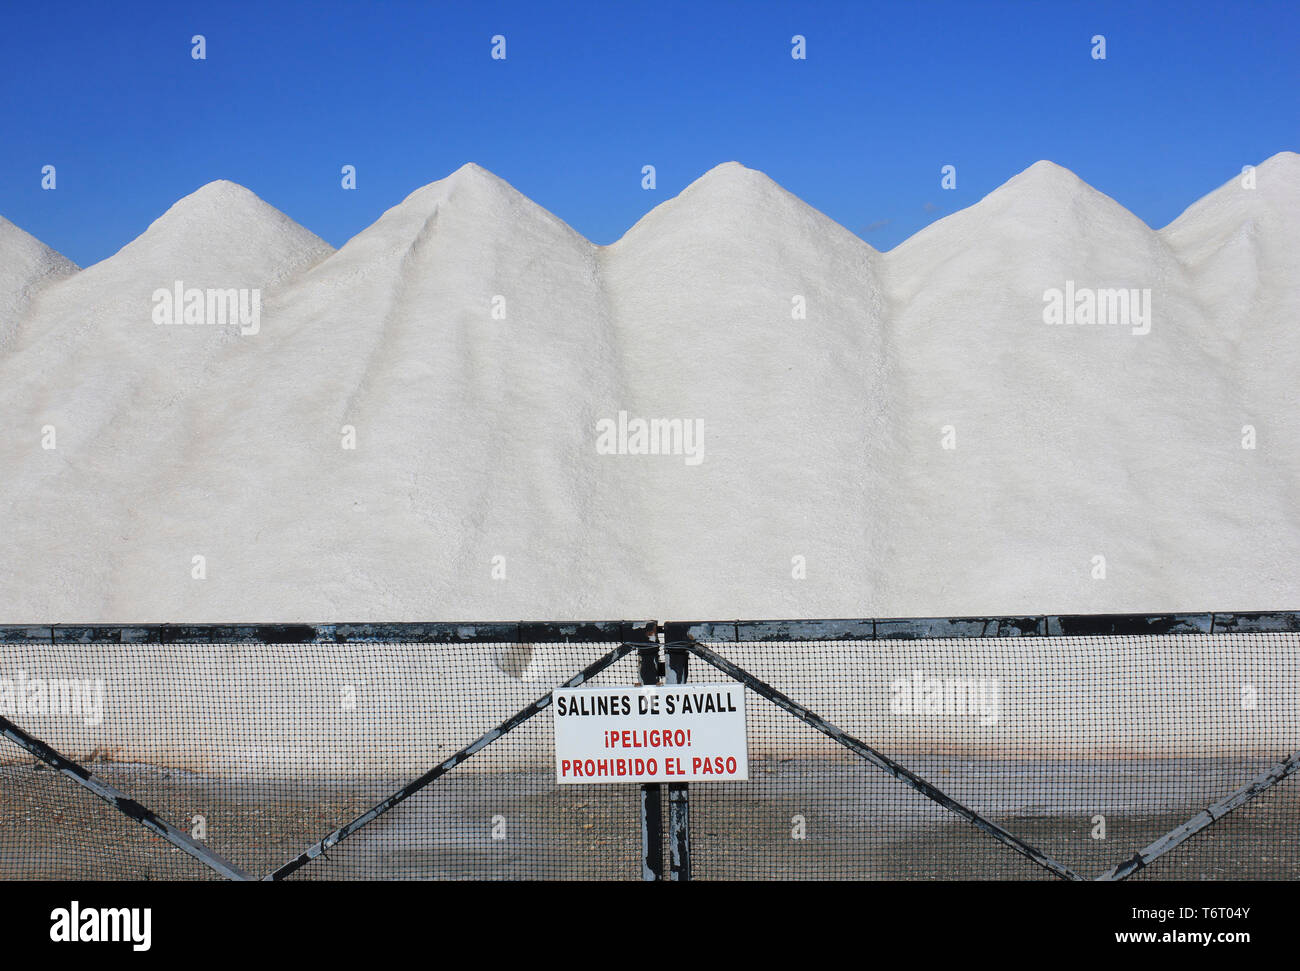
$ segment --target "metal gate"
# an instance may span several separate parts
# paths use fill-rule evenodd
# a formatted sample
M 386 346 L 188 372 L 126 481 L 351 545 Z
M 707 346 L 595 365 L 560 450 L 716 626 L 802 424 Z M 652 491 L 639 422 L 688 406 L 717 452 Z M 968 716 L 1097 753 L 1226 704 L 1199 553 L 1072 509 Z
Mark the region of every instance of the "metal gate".
M 9 878 L 450 879 L 803 879 L 1268 878 L 1300 877 L 1295 771 L 1300 765 L 1300 617 L 1293 613 L 671 623 L 0 627 L 0 729 L 10 742 L 0 753 L 0 873 Z M 749 782 L 556 786 L 549 708 L 554 687 L 718 681 L 744 685 L 749 715 Z

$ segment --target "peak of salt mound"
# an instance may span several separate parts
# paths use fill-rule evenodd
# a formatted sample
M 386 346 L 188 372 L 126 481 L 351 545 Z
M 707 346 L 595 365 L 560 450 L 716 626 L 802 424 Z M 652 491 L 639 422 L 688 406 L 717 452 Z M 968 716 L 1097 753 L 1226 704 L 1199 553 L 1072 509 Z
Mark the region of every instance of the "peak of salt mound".
M 1118 202 L 1095 188 L 1068 169 L 1048 160 L 1039 160 L 999 186 L 970 208 L 995 213 L 1012 213 L 1021 218 L 1041 216 L 1054 220 L 1067 213 L 1075 220 L 1091 220 L 1104 216 L 1133 222 L 1145 226 L 1141 221 Z
M 1281 151 L 1268 158 L 1257 166 L 1257 172 L 1267 172 L 1272 178 L 1282 178 L 1290 180 L 1300 180 L 1300 154 L 1292 151 Z
M 717 255 L 719 245 L 732 252 L 736 246 L 747 247 L 761 240 L 776 242 L 799 238 L 807 242 L 819 236 L 840 245 L 855 254 L 875 254 L 876 250 L 838 223 L 792 193 L 764 173 L 732 160 L 712 167 L 675 196 L 658 205 L 635 224 L 610 249 L 615 252 L 646 245 L 655 248 L 668 239 L 684 239 Z
M 180 278 L 195 274 L 225 285 L 258 286 L 276 281 L 329 255 L 334 248 L 244 187 L 227 180 L 216 180 L 179 199 L 150 225 L 146 231 L 113 256 L 91 268 L 95 280 L 110 272 L 162 273 Z M 195 285 L 205 282 L 195 277 Z
M 676 199 L 696 198 L 697 202 L 704 197 L 744 202 L 752 204 L 761 203 L 783 195 L 795 198 L 763 172 L 747 167 L 737 161 L 729 161 L 715 166 L 689 184 Z
M 1270 265 L 1283 276 L 1293 273 L 1300 250 L 1300 156 L 1293 152 L 1280 152 L 1257 165 L 1250 178 L 1240 171 L 1208 195 L 1187 207 L 1179 217 L 1161 230 L 1159 235 L 1184 263 L 1198 273 L 1218 264 L 1218 272 L 1245 278 L 1261 272 L 1261 266 Z
M 1300 154 L 1288 151 L 1278 153 L 1256 166 L 1255 179 L 1257 190 L 1260 194 L 1255 201 L 1256 206 L 1262 209 L 1266 207 L 1281 218 L 1293 221 L 1300 212 Z
M 188 232 L 205 232 L 231 227 L 240 230 L 251 243 L 262 237 L 309 247 L 325 245 L 318 237 L 241 185 L 227 180 L 215 180 L 179 200 L 150 226 L 145 235 L 168 232 L 179 236 Z
M 461 237 L 463 243 L 471 248 L 489 245 L 490 240 L 557 231 L 566 236 L 585 241 L 583 237 L 556 216 L 513 187 L 508 182 L 476 163 L 466 163 L 449 175 L 416 189 L 346 243 L 339 252 L 339 260 L 328 260 L 328 267 L 358 259 L 369 260 L 394 251 L 410 253 L 443 229 Z
M 413 191 L 399 204 L 388 211 L 413 210 L 432 213 L 435 209 L 448 205 L 473 209 L 494 210 L 536 211 L 557 219 L 506 181 L 480 165 L 470 162 L 461 166 L 449 175 Z
M 36 270 L 48 270 L 62 274 L 74 272 L 79 268 L 74 263 L 4 217 L 0 215 L 0 271 L 7 271 L 17 266 L 24 266 Z
M 0 342 L 28 304 L 32 295 L 40 286 L 77 273 L 78 267 L 60 254 L 0 215 Z
M 1013 186 L 1028 187 L 1046 187 L 1058 191 L 1072 191 L 1088 185 L 1069 169 L 1047 159 L 1040 159 L 1006 181 L 997 191 Z
M 507 182 L 489 170 L 475 162 L 466 162 L 443 180 L 449 182 L 470 182 L 474 181 L 511 188 Z
M 819 212 L 762 172 L 745 166 L 739 162 L 731 161 L 715 166 L 689 184 L 678 196 L 663 203 L 659 208 L 667 209 L 671 207 L 703 214 L 726 208 L 737 209 L 780 209 Z
M 889 259 L 905 279 L 947 262 L 956 254 L 978 249 L 1010 258 L 1013 252 L 1034 259 L 1050 249 L 1067 250 L 1083 240 L 1102 247 L 1124 246 L 1145 251 L 1153 231 L 1129 210 L 1064 167 L 1041 159 L 993 190 L 977 202 L 927 226 L 890 251 Z
M 246 188 L 228 180 L 214 180 L 178 200 L 150 225 L 145 235 L 167 232 L 181 234 L 190 231 L 201 231 L 221 222 L 237 222 L 247 229 L 254 229 L 261 224 L 268 227 L 291 220 Z
M 766 184 L 775 185 L 777 184 L 764 173 L 733 160 L 715 165 L 691 183 L 691 186 L 732 182 L 749 182 L 753 184 Z
M 1218 188 L 1191 205 L 1176 219 L 1160 231 L 1162 238 L 1188 263 L 1197 264 L 1224 247 L 1244 243 L 1280 258 L 1293 256 L 1300 241 L 1300 154 L 1286 151 L 1278 153 L 1255 166 L 1251 177 L 1239 171 Z

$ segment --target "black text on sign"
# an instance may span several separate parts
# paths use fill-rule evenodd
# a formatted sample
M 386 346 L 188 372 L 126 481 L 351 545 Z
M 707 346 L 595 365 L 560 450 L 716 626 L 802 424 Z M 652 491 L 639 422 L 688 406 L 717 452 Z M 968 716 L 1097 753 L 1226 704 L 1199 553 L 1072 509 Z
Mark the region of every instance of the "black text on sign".
M 748 780 L 748 768 L 743 686 L 733 683 L 664 686 L 557 689 L 553 696 L 557 782 L 564 784 L 736 781 Z

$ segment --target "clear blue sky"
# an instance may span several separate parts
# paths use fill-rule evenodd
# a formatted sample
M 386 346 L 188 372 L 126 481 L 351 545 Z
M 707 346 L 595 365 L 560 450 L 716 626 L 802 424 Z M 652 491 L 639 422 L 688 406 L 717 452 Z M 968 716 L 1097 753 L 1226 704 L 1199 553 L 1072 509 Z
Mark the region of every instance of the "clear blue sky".
M 879 248 L 888 249 L 934 219 L 965 206 L 1041 157 L 1059 162 L 1157 227 L 1248 164 L 1300 145 L 1300 2 L 979 2 L 724 2 L 717 0 L 470 2 L 10 3 L 0 18 L 0 213 L 84 266 L 113 254 L 181 196 L 218 177 L 239 182 L 337 246 L 412 191 L 471 160 L 483 164 L 597 243 L 613 242 L 642 215 L 714 165 L 732 159 L 759 169 Z M 940 166 L 957 165 L 958 190 L 940 191 Z M 357 165 L 358 190 L 340 189 L 340 166 Z M 490 37 L 507 36 L 507 60 L 490 59 Z M 792 35 L 807 36 L 807 61 L 790 58 Z M 58 188 L 41 191 L 40 169 L 57 165 Z M 658 167 L 656 191 L 639 187 L 644 163 Z M 190 58 L 191 36 L 207 37 L 207 61 Z M 1107 60 L 1090 58 L 1090 37 L 1106 35 Z

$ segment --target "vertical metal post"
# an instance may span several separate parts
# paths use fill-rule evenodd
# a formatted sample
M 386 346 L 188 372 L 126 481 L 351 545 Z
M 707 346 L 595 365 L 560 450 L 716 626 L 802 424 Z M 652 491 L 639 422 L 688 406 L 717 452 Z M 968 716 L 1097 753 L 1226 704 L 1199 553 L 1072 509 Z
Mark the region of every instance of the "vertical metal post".
M 655 881 L 663 879 L 663 842 L 662 787 L 656 783 L 641 784 L 642 880 Z M 638 648 L 640 664 L 640 678 L 642 685 L 657 685 L 660 679 L 658 654 L 660 647 L 656 644 Z
M 671 856 L 670 881 L 690 881 L 691 875 L 689 783 L 668 783 L 669 815 L 669 841 Z M 689 651 L 683 647 L 667 646 L 666 684 L 685 684 L 687 680 Z

